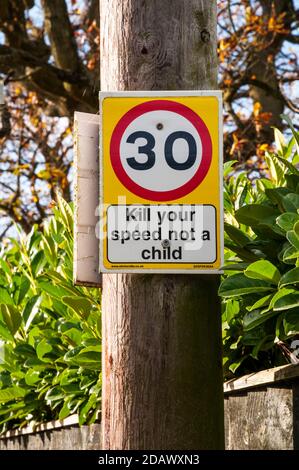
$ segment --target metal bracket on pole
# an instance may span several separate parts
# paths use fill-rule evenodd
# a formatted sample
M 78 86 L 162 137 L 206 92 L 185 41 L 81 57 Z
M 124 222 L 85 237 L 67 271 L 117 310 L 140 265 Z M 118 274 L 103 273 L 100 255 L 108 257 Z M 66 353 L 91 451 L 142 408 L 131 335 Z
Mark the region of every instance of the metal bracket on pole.
M 99 239 L 96 232 L 98 220 L 99 192 L 99 115 L 85 113 L 79 112 L 75 112 L 74 121 L 74 138 L 75 142 L 74 149 L 74 164 L 75 168 L 74 185 L 74 199 L 75 203 L 74 228 L 74 283 L 78 285 L 101 287 L 101 275 L 99 271 Z

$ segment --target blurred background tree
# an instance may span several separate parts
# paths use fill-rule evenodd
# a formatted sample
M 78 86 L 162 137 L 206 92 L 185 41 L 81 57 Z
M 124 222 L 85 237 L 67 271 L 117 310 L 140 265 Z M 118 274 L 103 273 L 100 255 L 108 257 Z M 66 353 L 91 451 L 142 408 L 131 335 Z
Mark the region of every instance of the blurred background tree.
M 51 211 L 51 202 L 55 197 L 55 189 L 59 188 L 66 201 L 71 198 L 72 160 L 72 118 L 75 110 L 98 113 L 99 69 L 99 21 L 98 0 L 0 0 L 0 73 L 5 83 L 6 107 L 0 105 L 0 212 L 1 216 L 0 239 L 8 234 L 12 223 L 17 221 L 27 233 L 34 222 L 40 225 Z M 298 89 L 299 0 L 219 0 L 219 52 L 220 64 L 219 83 L 224 92 L 225 110 L 225 160 L 238 159 L 240 168 L 248 171 L 249 178 L 268 173 L 264 160 L 264 152 L 272 146 L 273 138 L 272 126 L 283 128 L 280 113 L 288 111 L 293 118 L 297 110 L 296 96 Z
M 298 100 L 295 99 L 298 94 L 298 56 L 299 32 L 298 28 L 299 14 L 299 2 L 295 0 L 244 0 L 240 1 L 224 0 L 218 2 L 219 8 L 219 49 L 221 84 L 223 90 L 226 114 L 225 119 L 228 128 L 225 134 L 225 159 L 235 158 L 244 163 L 243 168 L 262 170 L 264 163 L 263 157 L 266 150 L 273 144 L 273 133 L 272 126 L 282 129 L 281 114 L 285 111 L 295 114 L 299 111 Z
M 41 224 L 43 220 L 51 211 L 51 202 L 54 198 L 55 189 L 59 188 L 64 198 L 69 201 L 71 197 L 70 185 L 72 169 L 72 118 L 75 110 L 96 113 L 98 108 L 99 72 L 99 21 L 98 0 L 91 0 L 82 2 L 58 0 L 0 0 L 0 72 L 6 86 L 6 108 L 2 107 L 2 126 L 0 132 L 0 211 L 2 218 L 0 233 L 1 238 L 8 233 L 13 222 L 18 222 L 27 233 L 30 229 L 33 223 Z

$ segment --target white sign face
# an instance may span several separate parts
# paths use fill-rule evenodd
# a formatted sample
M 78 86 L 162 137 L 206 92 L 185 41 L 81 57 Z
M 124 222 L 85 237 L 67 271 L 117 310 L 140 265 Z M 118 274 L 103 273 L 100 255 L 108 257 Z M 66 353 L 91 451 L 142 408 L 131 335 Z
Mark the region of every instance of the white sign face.
M 150 263 L 157 262 L 161 264 L 176 263 L 186 263 L 199 264 L 215 262 L 217 256 L 216 237 L 216 211 L 213 206 L 191 205 L 120 205 L 118 206 L 109 206 L 107 213 L 107 228 L 108 236 L 107 257 L 111 263 Z
M 138 117 L 130 123 L 123 134 L 120 144 L 120 156 L 122 165 L 128 177 L 138 185 L 151 191 L 163 192 L 173 190 L 184 185 L 194 177 L 201 163 L 202 151 L 202 144 L 199 134 L 191 122 L 182 116 L 170 111 L 152 111 Z M 146 131 L 139 130 L 146 129 Z
M 218 273 L 223 262 L 222 191 L 222 157 L 221 94 L 217 92 L 130 92 L 126 93 L 100 93 L 101 137 L 100 154 L 101 196 L 101 242 L 100 267 L 102 272 L 170 272 Z

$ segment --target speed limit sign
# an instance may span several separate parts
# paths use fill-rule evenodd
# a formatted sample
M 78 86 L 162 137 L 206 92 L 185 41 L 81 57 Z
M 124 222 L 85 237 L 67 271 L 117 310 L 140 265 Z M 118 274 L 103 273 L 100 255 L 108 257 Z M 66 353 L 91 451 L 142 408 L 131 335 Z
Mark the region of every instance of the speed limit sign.
M 128 272 L 177 272 L 212 273 L 219 272 L 222 262 L 223 237 L 222 222 L 222 105 L 220 92 L 123 92 L 123 93 L 100 93 L 101 137 L 100 154 L 101 240 L 100 259 L 101 271 Z

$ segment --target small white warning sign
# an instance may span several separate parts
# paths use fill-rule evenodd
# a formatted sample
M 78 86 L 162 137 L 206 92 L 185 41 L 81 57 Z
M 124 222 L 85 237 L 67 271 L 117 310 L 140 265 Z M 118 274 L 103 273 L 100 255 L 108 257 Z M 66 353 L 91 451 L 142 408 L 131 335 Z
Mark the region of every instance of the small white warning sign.
M 216 209 L 211 205 L 111 205 L 107 210 L 107 257 L 110 263 L 116 263 L 162 264 L 180 263 L 196 265 L 214 263 L 217 257 L 216 228 Z

